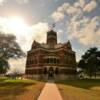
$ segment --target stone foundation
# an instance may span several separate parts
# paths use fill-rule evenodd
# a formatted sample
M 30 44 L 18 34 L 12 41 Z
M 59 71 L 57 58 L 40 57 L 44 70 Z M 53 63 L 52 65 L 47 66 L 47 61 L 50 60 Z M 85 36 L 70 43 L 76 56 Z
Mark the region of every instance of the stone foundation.
M 42 74 L 40 75 L 28 75 L 25 77 L 29 79 L 40 80 L 49 80 L 50 79 L 59 80 L 72 79 L 76 78 L 76 76 L 74 75 L 68 75 L 62 74 L 58 75 L 54 75 L 54 77 L 50 78 L 48 78 L 48 75 L 44 75 Z

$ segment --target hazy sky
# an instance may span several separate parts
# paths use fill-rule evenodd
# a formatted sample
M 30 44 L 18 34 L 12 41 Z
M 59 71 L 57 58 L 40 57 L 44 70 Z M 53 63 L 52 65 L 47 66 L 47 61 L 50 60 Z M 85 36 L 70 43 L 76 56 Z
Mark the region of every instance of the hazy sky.
M 12 33 L 16 35 L 17 36 L 17 40 L 20 45 L 25 52 L 30 49 L 31 44 L 34 39 L 41 42 L 45 42 L 46 38 L 46 33 L 51 25 L 55 22 L 56 23 L 56 27 L 53 29 L 58 32 L 58 42 L 65 42 L 69 40 L 71 41 L 74 52 L 76 50 L 77 60 L 79 60 L 82 54 L 90 47 L 97 46 L 100 50 L 100 0 L 0 0 L 0 29 L 1 31 L 5 31 L 8 35 L 8 33 Z M 19 67 L 23 69 L 25 68 L 25 59 L 22 59 L 18 61 L 12 60 L 10 60 L 11 66 Z

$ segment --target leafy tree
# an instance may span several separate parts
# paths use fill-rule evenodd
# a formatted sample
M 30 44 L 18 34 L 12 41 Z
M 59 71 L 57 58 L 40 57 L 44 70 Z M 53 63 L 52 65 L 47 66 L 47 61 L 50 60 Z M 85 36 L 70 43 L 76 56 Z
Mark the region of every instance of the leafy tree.
M 96 71 L 97 73 L 100 67 L 100 51 L 97 51 L 99 50 L 95 47 L 94 47 L 92 48 L 91 48 L 84 53 L 86 54 L 84 54 L 79 62 L 78 67 L 82 68 L 85 73 L 90 76 L 91 79 L 92 75 L 95 75 L 96 78 Z
M 81 59 L 78 64 L 78 68 L 81 68 L 81 70 L 76 73 L 82 76 L 83 76 L 83 72 L 84 74 L 86 70 L 85 71 L 86 67 L 85 69 L 86 65 L 86 64 L 84 60 L 82 59 Z
M 21 49 L 17 42 L 16 41 L 16 37 L 15 36 L 10 34 L 8 35 L 9 34 L 5 34 L 1 32 L 0 33 L 0 74 L 5 74 L 9 68 L 9 64 L 8 61 L 10 58 L 14 58 L 15 59 L 20 58 L 25 56 L 25 54 Z
M 6 73 L 9 68 L 9 65 L 8 61 L 7 61 L 4 59 L 0 59 L 0 74 L 2 74 Z
M 85 69 L 86 64 L 84 60 L 82 59 L 81 59 L 78 64 L 78 67 L 84 69 Z

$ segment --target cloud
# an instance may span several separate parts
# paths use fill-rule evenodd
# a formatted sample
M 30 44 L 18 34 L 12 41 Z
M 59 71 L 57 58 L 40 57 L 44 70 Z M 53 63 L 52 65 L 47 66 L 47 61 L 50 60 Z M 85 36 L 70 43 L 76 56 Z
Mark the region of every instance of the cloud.
M 0 0 L 0 6 L 3 6 L 4 4 L 7 0 Z
M 19 4 L 25 4 L 30 2 L 30 0 L 17 0 L 15 1 Z
M 86 0 L 79 0 L 79 2 L 82 8 L 83 6 L 84 8 L 86 1 Z
M 63 19 L 64 18 L 64 14 L 60 12 L 54 12 L 52 15 L 52 17 L 55 21 L 56 22 Z
M 48 23 L 43 22 L 39 22 L 39 23 L 33 25 L 27 26 L 27 27 L 24 33 L 12 33 L 13 34 L 17 37 L 17 41 L 24 52 L 28 52 L 26 51 L 30 50 L 32 42 L 35 40 L 41 43 L 46 41 L 46 33 L 49 29 L 49 27 Z M 25 62 L 26 58 L 22 58 L 24 59 L 15 60 L 11 59 L 9 60 L 11 67 L 10 71 L 13 71 L 16 67 L 21 68 L 22 71 L 26 70 L 25 69 Z M 11 31 L 10 30 L 8 26 L 9 25 L 8 21 L 9 23 L 9 18 L 5 17 L 4 19 L 4 17 L 0 17 L 0 31 L 2 31 L 6 33 L 7 34 L 11 34 Z
M 60 34 L 64 33 L 63 32 L 63 30 L 59 29 L 57 33 Z
M 58 7 L 57 10 L 52 13 L 51 17 L 57 22 L 58 21 L 62 21 L 60 20 L 64 19 L 65 16 L 70 17 L 79 16 L 83 14 L 85 12 L 90 12 L 94 10 L 97 6 L 97 1 L 95 0 L 90 0 L 92 1 L 88 0 L 78 0 L 76 3 L 75 1 L 73 5 L 72 3 L 72 5 L 66 2 L 67 3 L 62 4 L 62 6 Z
M 86 45 L 91 44 L 92 45 L 96 45 L 94 44 L 99 45 L 100 45 L 100 38 L 99 40 L 100 34 L 97 33 L 100 33 L 100 17 L 96 17 L 98 16 L 95 17 L 88 21 L 90 22 L 88 23 L 82 28 L 81 28 L 80 32 L 82 35 L 79 39 L 80 42 Z
M 91 18 L 85 15 L 85 12 L 89 13 L 93 13 L 92 12 L 98 5 L 97 6 L 97 1 L 95 0 L 77 0 L 79 1 L 75 2 L 72 4 L 67 3 L 67 2 L 63 4 L 59 7 L 57 9 L 52 15 L 56 12 L 59 13 L 59 12 L 63 15 L 62 19 L 58 18 L 60 19 L 56 21 L 62 21 L 62 20 L 66 21 L 66 25 L 65 25 L 68 36 L 68 38 L 72 39 L 75 38 L 81 43 L 85 45 L 92 45 L 94 44 L 99 45 L 100 43 L 100 38 L 99 40 L 100 34 L 100 16 L 96 16 L 96 14 L 93 18 L 92 16 Z M 56 17 L 52 16 L 54 17 L 50 16 L 55 20 L 56 20 Z M 66 16 L 68 17 L 65 17 Z
M 41 43 L 46 41 L 46 33 L 49 29 L 49 28 L 48 24 L 43 22 L 40 22 L 36 24 L 35 25 L 29 26 L 28 30 L 29 28 L 28 33 L 24 34 L 20 37 L 19 36 L 19 41 L 18 41 L 20 45 L 25 52 L 29 50 L 30 50 L 32 44 L 34 40 L 35 40 Z M 25 70 L 26 58 L 23 59 L 10 61 L 12 68 L 11 66 L 11 71 L 15 70 L 13 69 L 16 68 L 18 65 L 20 69 L 20 66 L 23 73 Z
M 9 23 L 9 18 L 5 17 L 0 17 L 0 31 L 2 31 L 6 33 L 7 34 L 13 34 L 17 37 L 17 41 L 25 52 L 26 51 L 29 49 L 29 44 L 33 42 L 33 40 L 35 40 L 39 42 L 45 42 L 46 37 L 46 33 L 49 29 L 49 27 L 48 23 L 42 22 L 36 23 L 38 24 L 36 24 L 28 26 L 27 24 L 25 28 L 27 29 L 22 28 L 24 29 L 20 31 L 22 32 L 18 31 L 14 33 L 10 30 Z M 20 30 L 19 28 L 18 30 Z
M 69 38 L 71 39 L 76 38 L 80 41 L 79 42 L 85 45 L 95 45 L 93 44 L 99 45 L 100 43 L 100 38 L 99 40 L 100 34 L 99 35 L 100 31 L 100 17 L 96 16 L 91 19 L 86 17 L 81 18 L 83 19 L 82 20 L 76 21 L 72 19 L 69 24 L 68 28 L 69 32 Z
M 84 7 L 83 11 L 88 12 L 90 12 L 97 7 L 97 3 L 96 0 L 92 0 Z
M 53 12 L 51 16 L 53 20 L 57 22 L 62 20 L 66 17 L 64 16 L 70 17 L 74 16 L 76 13 L 79 14 L 81 13 L 81 9 L 79 8 L 80 6 L 78 2 L 77 2 L 75 3 L 73 4 L 75 5 L 70 5 L 69 3 L 65 3 L 61 6 L 57 8 L 57 10 Z
M 13 0 L 19 4 L 26 4 L 29 3 L 31 0 Z M 0 6 L 3 6 L 8 0 L 0 0 Z M 9 0 L 9 1 L 11 1 Z
M 46 34 L 49 29 L 49 27 L 48 23 L 38 22 L 40 23 L 38 23 L 35 25 L 31 26 L 31 31 L 33 34 L 33 40 L 35 40 L 41 43 L 44 42 L 45 42 L 46 38 Z
M 28 27 L 26 33 L 22 33 L 21 35 L 17 34 L 14 34 L 17 36 L 17 40 L 21 47 L 25 52 L 29 50 L 31 47 L 31 45 L 33 42 L 35 40 L 40 43 L 45 42 L 46 38 L 46 33 L 49 29 L 49 27 L 48 23 L 43 22 L 39 22 L 39 23 L 29 26 Z
M 7 25 L 8 21 L 6 17 L 0 17 L 0 31 L 9 32 L 8 27 L 7 29 Z
M 9 69 L 8 73 L 11 73 L 15 71 L 16 70 L 21 73 L 24 73 L 25 71 L 26 62 L 26 58 L 21 58 L 23 59 L 18 59 L 14 60 L 16 59 L 11 59 L 9 60 L 10 66 L 10 71 Z

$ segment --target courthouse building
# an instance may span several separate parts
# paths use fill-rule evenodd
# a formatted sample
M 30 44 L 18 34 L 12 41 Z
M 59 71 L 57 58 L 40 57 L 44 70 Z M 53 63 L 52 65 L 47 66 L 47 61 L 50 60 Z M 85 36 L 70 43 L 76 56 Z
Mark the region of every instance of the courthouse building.
M 68 41 L 64 43 L 57 43 L 57 33 L 55 31 L 51 30 L 47 32 L 47 38 L 46 43 L 40 43 L 34 40 L 30 51 L 27 52 L 27 58 L 26 65 L 25 74 L 27 78 L 36 79 L 50 79 L 48 78 L 57 79 L 64 79 L 74 77 L 76 72 L 76 57 L 75 53 L 72 49 L 72 47 L 70 41 Z

